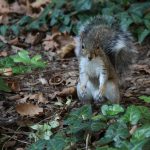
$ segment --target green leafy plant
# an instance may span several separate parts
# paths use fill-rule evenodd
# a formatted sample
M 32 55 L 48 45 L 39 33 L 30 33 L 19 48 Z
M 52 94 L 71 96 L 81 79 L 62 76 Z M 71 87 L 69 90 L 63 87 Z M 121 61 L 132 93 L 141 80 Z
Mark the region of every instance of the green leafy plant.
M 150 96 L 140 96 L 139 98 L 145 102 L 150 103 Z
M 31 149 L 35 148 L 38 149 L 37 144 L 44 145 L 40 148 L 46 147 L 45 148 L 49 149 L 48 145 L 51 145 L 51 150 L 56 150 L 69 149 L 71 145 L 74 145 L 76 148 L 81 147 L 80 142 L 85 143 L 88 133 L 92 138 L 99 133 L 98 139 L 90 147 L 97 150 L 117 150 L 121 149 L 130 150 L 143 150 L 143 148 L 147 146 L 150 140 L 150 111 L 147 107 L 131 105 L 126 109 L 121 106 L 117 104 L 112 105 L 103 105 L 100 110 L 99 114 L 93 114 L 91 105 L 85 105 L 69 113 L 69 114 L 64 121 L 65 128 L 58 130 L 56 134 L 51 135 L 49 140 L 44 140 L 42 138 L 28 148 Z M 102 136 L 100 133 L 103 133 Z M 86 145 L 82 145 L 83 147 Z
M 36 55 L 32 57 L 29 56 L 29 52 L 24 50 L 20 51 L 15 55 L 3 58 L 4 59 L 0 59 L 0 71 L 2 75 L 7 73 L 7 68 L 11 69 L 12 70 L 12 74 L 20 74 L 28 72 L 30 72 L 34 69 L 39 68 L 43 68 L 47 65 L 46 64 L 42 59 L 40 55 Z M 9 88 L 5 83 L 1 77 L 0 79 L 0 89 L 1 91 L 10 92 L 10 89 Z
M 149 12 L 150 3 L 148 0 L 143 2 L 139 2 L 138 0 L 119 0 L 121 1 L 114 0 L 110 1 L 96 0 L 95 1 L 89 0 L 81 0 L 80 2 L 77 0 L 72 1 L 68 0 L 52 0 L 50 4 L 48 4 L 40 15 L 37 19 L 34 19 L 28 16 L 25 16 L 20 19 L 16 24 L 11 26 L 3 25 L 0 28 L 0 34 L 5 35 L 7 34 L 7 31 L 11 31 L 16 35 L 17 35 L 23 30 L 40 30 L 40 28 L 44 25 L 51 26 L 55 26 L 62 32 L 72 32 L 76 34 L 81 25 L 90 17 L 97 15 L 107 15 L 115 17 L 118 21 L 123 29 L 124 30 L 130 29 L 137 38 L 139 43 L 142 43 L 147 36 L 150 35 L 150 10 Z
M 53 129 L 59 126 L 59 122 L 56 120 L 50 122 L 48 123 L 44 123 L 43 125 L 37 124 L 30 127 L 36 131 L 37 132 L 34 132 L 30 133 L 29 137 L 31 138 L 29 139 L 34 139 L 34 141 L 38 141 L 36 140 L 41 139 L 49 140 L 51 135 L 54 133 L 52 133 L 52 129 Z
M 27 72 L 31 72 L 32 70 L 33 69 L 38 68 L 42 68 L 46 66 L 46 63 L 42 61 L 42 59 L 40 55 L 36 55 L 31 58 L 29 55 L 29 52 L 24 50 L 22 50 L 17 53 L 17 54 L 12 56 L 6 57 L 0 60 L 0 70 L 4 70 L 6 68 L 12 68 L 13 75 L 14 74 L 18 74 Z
M 8 87 L 2 78 L 0 78 L 0 91 L 11 92 L 10 88 Z

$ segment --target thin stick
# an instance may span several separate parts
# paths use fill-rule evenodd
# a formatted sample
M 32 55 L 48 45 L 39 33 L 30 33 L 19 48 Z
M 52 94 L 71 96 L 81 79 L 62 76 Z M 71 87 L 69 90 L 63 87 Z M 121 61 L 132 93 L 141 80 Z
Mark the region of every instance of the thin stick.
M 88 150 L 88 147 L 90 134 L 88 132 L 86 139 L 86 150 Z

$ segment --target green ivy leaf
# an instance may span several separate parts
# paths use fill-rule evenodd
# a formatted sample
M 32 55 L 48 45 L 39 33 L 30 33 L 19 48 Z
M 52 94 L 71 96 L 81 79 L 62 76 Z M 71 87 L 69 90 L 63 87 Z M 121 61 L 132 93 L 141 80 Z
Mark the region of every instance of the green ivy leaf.
M 144 19 L 150 20 L 150 13 L 147 13 L 144 17 Z
M 0 34 L 4 36 L 5 36 L 5 35 L 7 32 L 9 28 L 7 25 L 3 25 L 1 26 L 0 27 Z
M 20 29 L 20 27 L 16 25 L 12 25 L 10 28 L 13 32 L 15 35 L 19 35 Z
M 54 138 L 53 138 L 48 141 L 47 142 L 47 150 L 63 150 L 66 144 L 66 142 L 65 138 L 61 135 L 57 134 L 59 135 L 55 135 Z
M 6 84 L 2 78 L 0 78 L 0 91 L 9 92 L 11 92 L 11 90 Z
M 150 20 L 146 19 L 145 18 L 144 23 L 148 30 L 149 29 L 150 31 Z
M 31 22 L 32 20 L 33 19 L 29 16 L 23 16 L 18 22 L 19 27 L 20 26 L 22 26 L 26 25 L 26 24 Z
M 43 150 L 47 143 L 47 140 L 42 139 L 40 140 L 39 140 L 35 143 L 28 147 L 27 150 Z
M 147 35 L 148 36 L 150 34 L 150 30 L 145 29 L 143 30 L 140 32 L 139 31 L 138 38 L 138 42 L 141 43 L 143 42 Z
M 77 109 L 77 110 L 70 113 L 70 117 L 76 116 L 77 117 L 83 119 L 81 120 L 86 120 L 91 118 L 92 116 L 92 110 L 91 105 L 86 105 L 82 106 L 82 107 Z
M 129 135 L 129 132 L 127 127 L 126 124 L 121 123 L 117 122 L 113 124 L 108 127 L 108 129 L 107 129 L 105 134 L 103 138 L 101 138 L 98 142 L 98 144 L 103 145 L 108 143 L 112 141 L 114 141 L 117 145 L 121 144 L 122 139 L 126 139 Z
M 150 96 L 140 96 L 139 98 L 142 100 L 144 100 L 144 102 L 150 103 Z
M 117 148 L 113 148 L 108 146 L 104 146 L 102 147 L 96 147 L 96 150 L 117 150 Z
M 101 108 L 101 112 L 102 110 L 103 115 L 117 115 L 119 113 L 124 112 L 124 111 L 123 107 L 119 106 L 121 105 L 115 104 L 111 106 L 105 105 L 104 104 Z
M 126 112 L 119 120 L 119 121 L 128 122 L 129 122 L 133 125 L 138 123 L 138 122 L 142 117 L 141 113 L 138 107 L 133 105 L 131 106 L 129 106 L 126 111 Z
M 147 9 L 149 9 L 150 5 L 150 2 L 145 2 L 143 3 L 133 3 L 128 10 L 128 13 L 129 11 L 132 15 L 132 13 L 136 14 L 140 16 L 142 16 L 144 11 Z
M 95 122 L 92 122 L 91 125 L 91 130 L 94 131 L 100 131 L 101 129 L 105 129 L 107 126 L 107 124 L 99 121 Z
M 20 51 L 19 51 L 17 55 L 11 56 L 11 57 L 14 61 L 15 62 L 20 62 L 26 64 L 30 64 L 31 60 L 30 61 L 29 53 L 27 51 L 23 50 L 22 50 Z
M 150 138 L 150 125 L 148 124 L 149 125 L 145 125 L 140 128 L 137 129 L 133 135 L 133 138 L 138 140 L 142 140 L 146 138 Z
M 92 6 L 92 1 L 90 0 L 79 0 L 81 1 L 75 0 L 74 3 L 73 3 L 77 11 L 82 11 L 89 10 Z
M 136 14 L 131 14 L 132 18 L 134 23 L 138 24 L 143 22 L 142 17 L 141 17 Z

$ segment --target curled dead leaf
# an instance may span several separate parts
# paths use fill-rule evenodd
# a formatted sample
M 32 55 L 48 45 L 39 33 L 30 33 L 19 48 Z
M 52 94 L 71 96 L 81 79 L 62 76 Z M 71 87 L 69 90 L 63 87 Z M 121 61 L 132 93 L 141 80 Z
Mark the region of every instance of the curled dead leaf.
M 73 51 L 75 47 L 75 44 L 71 43 L 69 44 L 68 44 L 61 48 L 61 49 L 58 53 L 58 55 L 62 58 L 68 57 L 73 54 Z
M 1 53 L 0 51 L 0 56 L 3 56 L 4 57 L 8 55 L 6 51 L 2 51 Z
M 31 4 L 32 7 L 35 8 L 39 8 L 44 5 L 48 5 L 46 4 L 50 3 L 50 0 L 39 0 L 41 1 L 36 1 Z
M 49 81 L 49 84 L 52 85 L 58 85 L 62 83 L 63 82 L 63 78 L 61 76 L 57 75 L 53 76 Z
M 16 107 L 16 111 L 22 116 L 28 116 L 26 115 L 33 116 L 40 114 L 38 113 L 43 113 L 43 108 L 40 108 L 39 106 L 28 103 L 21 103 L 23 104 L 18 104 Z
M 29 97 L 29 99 L 34 99 L 38 101 L 38 103 L 42 103 L 47 104 L 48 102 L 48 101 L 43 95 L 43 93 L 39 93 L 41 92 L 34 94 Z
M 76 92 L 76 88 L 74 87 L 68 87 L 70 88 L 65 88 L 60 92 L 59 92 L 55 95 L 59 96 L 63 96 L 74 95 Z
M 3 68 L 5 69 L 0 69 L 0 75 L 9 76 L 11 76 L 13 74 L 12 69 L 13 68 Z

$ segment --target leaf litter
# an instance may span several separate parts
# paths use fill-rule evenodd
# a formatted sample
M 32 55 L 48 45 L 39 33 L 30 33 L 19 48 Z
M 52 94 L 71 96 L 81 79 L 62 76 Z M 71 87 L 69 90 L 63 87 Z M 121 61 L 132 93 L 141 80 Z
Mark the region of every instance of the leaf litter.
M 62 125 L 63 119 L 70 109 L 73 109 L 81 105 L 77 98 L 76 91 L 76 85 L 78 78 L 78 63 L 75 57 L 74 52 L 74 41 L 72 36 L 68 34 L 58 32 L 57 30 L 51 34 L 47 32 L 47 27 L 41 27 L 41 31 L 35 33 L 28 31 L 27 33 L 21 32 L 21 35 L 17 35 L 15 38 L 10 36 L 0 36 L 0 41 L 10 46 L 8 51 L 6 46 L 0 54 L 0 57 L 4 57 L 15 53 L 23 48 L 29 49 L 31 55 L 38 53 L 42 54 L 43 59 L 47 61 L 47 68 L 39 70 L 35 70 L 31 73 L 27 73 L 20 75 L 13 76 L 11 68 L 6 68 L 4 72 L 0 73 L 0 75 L 5 75 L 5 78 L 13 93 L 8 93 L 2 94 L 4 100 L 0 104 L 1 111 L 0 112 L 0 116 L 8 120 L 8 118 L 12 117 L 12 122 L 5 125 L 17 125 L 19 127 L 23 124 L 26 130 L 29 130 L 28 123 L 33 124 L 41 122 L 49 122 L 53 123 L 56 113 Z M 150 47 L 148 42 L 145 46 L 138 46 L 140 54 L 138 61 L 135 65 L 131 66 L 131 72 L 127 75 L 125 79 L 126 83 L 121 90 L 123 99 L 121 103 L 125 105 L 134 104 L 140 105 L 139 104 L 143 103 L 138 97 L 141 95 L 149 95 L 150 91 L 150 67 L 149 69 L 150 64 L 149 51 Z M 13 20 L 13 13 L 22 14 L 25 12 L 31 16 L 38 17 L 46 4 L 50 2 L 48 0 L 31 2 L 27 1 L 19 0 L 19 3 L 16 2 L 12 5 L 8 5 L 7 1 L 2 0 L 0 6 L 1 11 L 0 16 L 0 23 L 10 24 L 8 20 L 11 18 Z M 21 139 L 27 141 L 29 137 L 20 133 Z M 17 127 L 12 126 L 12 130 L 17 130 Z M 14 147 L 13 143 L 8 147 Z M 38 10 L 36 14 L 34 11 L 34 9 Z M 20 149 L 17 145 L 15 149 Z M 20 145 L 24 148 L 25 144 Z M 23 127 L 20 131 L 25 129 Z M 8 69 L 8 74 L 6 73 Z M 5 121 L 2 122 L 5 124 Z

